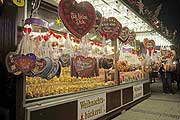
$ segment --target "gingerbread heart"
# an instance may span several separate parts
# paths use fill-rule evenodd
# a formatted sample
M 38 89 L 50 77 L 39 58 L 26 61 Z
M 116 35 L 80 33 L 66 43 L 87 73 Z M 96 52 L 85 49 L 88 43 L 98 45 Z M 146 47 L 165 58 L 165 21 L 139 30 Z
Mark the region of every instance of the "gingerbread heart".
M 13 52 L 9 52 L 6 56 L 5 62 L 6 64 L 7 71 L 16 75 L 20 75 L 22 73 L 19 68 L 15 65 L 15 58 L 19 55 L 17 53 Z
M 155 48 L 155 41 L 154 40 L 150 40 L 146 38 L 144 40 L 144 47 L 149 50 L 151 50 Z
M 129 28 L 127 27 L 123 27 L 121 33 L 119 37 L 118 37 L 120 41 L 124 43 L 128 40 L 129 34 Z
M 14 64 L 18 67 L 19 70 L 20 68 L 20 71 L 24 72 L 22 73 L 27 73 L 31 71 L 35 66 L 35 62 L 34 59 L 33 59 L 28 55 L 21 55 L 17 56 L 14 60 Z
M 69 66 L 71 62 L 70 62 L 71 60 L 71 56 L 68 54 L 62 54 L 60 57 L 60 61 L 62 65 L 62 67 L 68 67 Z
M 128 42 L 133 42 L 136 38 L 136 33 L 134 31 L 130 31 L 129 33 Z
M 91 77 L 92 75 L 93 70 L 95 69 L 95 59 L 90 57 L 78 56 L 77 55 L 74 59 L 74 63 L 75 69 L 78 74 L 79 77 Z
M 59 69 L 60 65 L 58 62 L 54 62 L 52 68 L 49 72 L 46 77 L 47 80 L 49 80 L 56 76 L 56 74 L 59 72 L 57 71 L 61 69 Z
M 96 17 L 95 10 L 94 8 L 89 2 L 85 1 L 78 3 L 74 0 L 61 0 L 58 7 L 59 13 L 59 15 L 67 29 L 73 34 L 77 37 L 80 38 L 88 33 L 93 27 L 95 23 Z
M 113 40 L 117 39 L 121 32 L 122 26 L 120 22 L 114 17 L 108 17 L 110 18 L 105 19 L 107 18 L 103 18 L 102 21 L 101 25 L 99 29 L 99 32 L 102 33 L 100 34 L 106 38 L 104 39 L 109 39 Z
M 34 70 L 33 68 L 31 71 L 34 75 L 37 75 L 43 72 L 45 68 L 45 67 L 47 64 L 46 60 L 42 58 L 41 59 L 37 58 L 39 59 L 36 59 Z

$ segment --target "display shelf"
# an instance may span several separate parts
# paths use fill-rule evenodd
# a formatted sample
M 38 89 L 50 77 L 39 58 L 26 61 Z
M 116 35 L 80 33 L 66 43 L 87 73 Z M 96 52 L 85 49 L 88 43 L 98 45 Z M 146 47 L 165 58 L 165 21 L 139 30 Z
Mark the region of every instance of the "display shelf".
M 50 102 L 57 101 L 63 101 L 61 100 L 65 101 L 77 99 L 81 97 L 85 97 L 91 95 L 99 93 L 102 93 L 103 91 L 112 92 L 110 91 L 115 91 L 119 89 L 123 89 L 131 86 L 137 85 L 141 83 L 143 84 L 148 82 L 150 80 L 139 80 L 137 81 L 133 81 L 128 83 L 124 83 L 120 85 L 118 85 L 106 87 L 95 89 L 83 91 L 74 93 L 70 93 L 61 95 L 55 95 L 49 96 L 38 98 L 30 99 L 26 99 L 26 102 L 25 107 L 28 107 L 33 105 L 37 105 Z
M 79 112 L 78 101 L 80 101 L 83 99 L 87 99 L 90 101 L 94 99 L 94 97 L 98 97 L 97 98 L 103 94 L 105 94 L 105 99 L 106 111 L 95 119 L 100 119 L 100 117 L 107 116 L 108 116 L 118 109 L 121 109 L 121 111 L 130 107 L 134 103 L 139 101 L 145 97 L 148 97 L 150 94 L 150 84 L 148 80 L 143 80 L 141 81 L 134 82 L 127 84 L 119 85 L 117 86 L 99 89 L 80 93 L 77 93 L 72 95 L 64 96 L 46 100 L 44 100 L 37 102 L 26 104 L 27 120 L 34 120 L 39 119 L 37 120 L 42 120 L 44 119 L 49 120 L 53 118 L 53 120 L 64 119 L 77 120 L 78 118 Z M 137 98 L 136 97 L 135 88 L 141 86 L 142 91 L 142 95 Z M 67 116 L 70 112 L 71 115 Z M 64 112 L 61 111 L 64 110 Z

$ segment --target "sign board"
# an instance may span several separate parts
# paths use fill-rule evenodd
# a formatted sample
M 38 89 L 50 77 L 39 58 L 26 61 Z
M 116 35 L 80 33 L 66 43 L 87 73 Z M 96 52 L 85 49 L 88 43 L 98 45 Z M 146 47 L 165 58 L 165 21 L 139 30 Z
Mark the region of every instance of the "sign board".
M 133 86 L 133 100 L 136 100 L 142 97 L 143 95 L 143 84 L 139 85 Z
M 83 98 L 78 100 L 78 120 L 92 120 L 100 117 L 104 115 L 105 115 L 106 111 L 106 93 L 102 93 L 104 94 L 99 94 Z

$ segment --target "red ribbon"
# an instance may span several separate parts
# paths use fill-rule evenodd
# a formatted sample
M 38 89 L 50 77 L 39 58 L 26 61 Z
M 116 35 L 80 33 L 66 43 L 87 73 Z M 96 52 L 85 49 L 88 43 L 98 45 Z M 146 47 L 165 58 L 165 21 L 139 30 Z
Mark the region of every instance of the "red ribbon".
M 24 27 L 23 32 L 26 33 L 30 34 L 32 31 L 32 29 L 30 28 L 25 28 Z

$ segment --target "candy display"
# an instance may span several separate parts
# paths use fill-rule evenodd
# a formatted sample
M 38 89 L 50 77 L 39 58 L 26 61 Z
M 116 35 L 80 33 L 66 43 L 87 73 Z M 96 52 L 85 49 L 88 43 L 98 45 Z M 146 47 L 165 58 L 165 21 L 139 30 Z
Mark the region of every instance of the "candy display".
M 143 80 L 148 79 L 148 73 L 140 70 L 138 71 L 124 72 L 120 72 L 120 82 L 123 83 L 128 83 L 139 80 Z
M 51 95 L 63 94 L 68 93 L 78 92 L 84 90 L 88 90 L 98 88 L 102 88 L 102 87 L 115 85 L 116 84 L 112 81 L 105 82 L 105 81 L 96 77 L 86 78 L 82 78 L 70 77 L 70 68 L 68 67 L 63 67 L 62 69 L 62 73 L 61 77 L 55 77 L 48 81 L 39 77 L 27 77 L 26 82 L 26 94 L 27 98 L 33 98 L 46 96 Z

